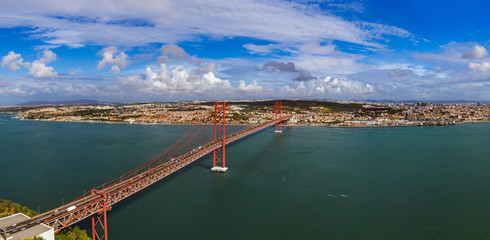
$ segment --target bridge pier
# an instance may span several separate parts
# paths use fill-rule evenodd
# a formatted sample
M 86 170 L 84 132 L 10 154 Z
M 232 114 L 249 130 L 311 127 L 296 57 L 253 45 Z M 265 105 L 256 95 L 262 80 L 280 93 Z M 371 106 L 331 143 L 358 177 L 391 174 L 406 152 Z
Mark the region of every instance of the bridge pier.
M 276 120 L 279 119 L 279 122 L 275 124 L 275 133 L 282 133 L 282 102 L 280 101 L 276 101 L 275 106 L 275 116 Z
M 93 189 L 91 191 L 91 195 L 97 194 L 101 194 L 103 197 L 103 207 L 101 212 L 92 215 L 92 234 L 93 240 L 108 240 L 107 231 L 107 213 L 108 209 L 107 202 L 107 193 L 104 191 L 100 191 Z M 102 232 L 100 236 L 98 232 L 97 231 L 97 226 L 101 226 L 99 227 L 102 228 Z
M 214 172 L 220 172 L 224 173 L 228 171 L 228 168 L 226 167 L 215 166 L 211 168 L 211 171 Z
M 223 172 L 221 173 L 227 172 L 228 168 L 225 165 L 225 148 L 226 144 L 225 123 L 225 100 L 221 103 L 215 102 L 214 125 L 214 141 L 221 141 L 221 146 L 213 151 L 213 166 L 211 169 L 212 172 Z M 217 135 L 220 131 L 223 137 L 220 139 L 217 138 Z M 222 123 L 222 126 L 217 125 L 220 120 L 217 119 L 221 119 Z M 222 116 L 218 116 L 218 112 L 222 112 Z

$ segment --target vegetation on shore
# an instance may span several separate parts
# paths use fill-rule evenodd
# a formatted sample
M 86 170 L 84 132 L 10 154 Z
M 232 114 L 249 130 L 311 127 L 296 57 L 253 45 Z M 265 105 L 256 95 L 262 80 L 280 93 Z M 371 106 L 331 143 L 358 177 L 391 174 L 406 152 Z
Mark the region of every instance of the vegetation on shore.
M 15 214 L 22 213 L 30 217 L 35 217 L 38 213 L 32 210 L 25 206 L 23 206 L 17 203 L 13 203 L 12 201 L 4 199 L 0 199 L 0 218 L 6 217 Z M 83 230 L 78 227 L 69 227 L 64 229 L 54 236 L 56 240 L 92 240 L 88 236 L 86 230 Z M 34 237 L 32 238 L 25 238 L 22 240 L 43 240 L 43 237 Z
M 88 237 L 87 232 L 86 230 L 83 230 L 76 226 L 75 228 L 69 227 L 64 229 L 57 234 L 56 233 L 55 239 L 58 240 L 90 240 L 93 238 Z
M 25 238 L 22 240 L 46 240 L 44 238 L 37 236 L 36 237 L 30 238 Z
M 38 214 L 36 211 L 30 209 L 25 206 L 21 206 L 20 204 L 14 203 L 12 201 L 4 199 L 0 199 L 0 218 L 12 215 L 18 213 L 22 213 L 30 217 L 32 217 Z

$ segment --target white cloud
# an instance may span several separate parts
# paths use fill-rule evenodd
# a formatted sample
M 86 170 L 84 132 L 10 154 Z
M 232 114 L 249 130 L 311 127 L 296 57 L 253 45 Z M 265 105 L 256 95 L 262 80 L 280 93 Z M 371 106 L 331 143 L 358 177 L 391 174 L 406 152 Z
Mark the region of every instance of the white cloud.
M 245 81 L 241 80 L 240 80 L 237 88 L 238 90 L 248 92 L 256 93 L 260 93 L 265 89 L 264 87 L 259 85 L 255 79 L 252 83 L 248 84 Z
M 278 96 L 290 98 L 305 98 L 328 99 L 352 99 L 368 97 L 376 91 L 375 87 L 370 84 L 334 77 L 328 76 L 323 79 L 314 80 L 306 82 L 300 82 L 282 87 L 278 92 Z
M 486 71 L 490 70 L 490 62 L 483 62 L 481 63 L 469 63 L 468 66 L 470 69 L 481 71 Z
M 257 99 L 280 98 L 332 98 L 339 97 L 344 98 L 356 95 L 369 95 L 375 92 L 375 88 L 370 84 L 334 77 L 329 77 L 319 80 L 318 79 L 305 82 L 295 82 L 281 87 L 273 88 L 269 86 L 262 86 L 256 80 L 248 81 L 240 80 L 234 84 L 228 80 L 226 80 L 216 77 L 213 72 L 209 72 L 202 75 L 191 75 L 182 67 L 178 67 L 169 73 L 166 64 L 161 64 L 159 72 L 155 72 L 147 67 L 145 75 L 136 75 L 124 77 L 119 77 L 115 84 L 131 92 L 156 96 L 176 97 L 180 99 L 243 99 L 252 98 Z
M 87 4 L 82 1 L 73 0 L 46 2 L 27 0 L 19 4 L 15 2 L 4 4 L 0 10 L 0 27 L 6 28 L 28 26 L 36 29 L 29 34 L 33 37 L 38 38 L 49 44 L 76 47 L 88 44 L 126 46 L 139 46 L 157 42 L 175 43 L 183 41 L 193 41 L 203 36 L 215 38 L 230 37 L 247 37 L 279 42 L 296 42 L 338 40 L 369 46 L 382 47 L 383 36 L 412 37 L 407 31 L 395 27 L 358 21 L 349 21 L 325 12 L 318 5 L 278 0 L 265 1 L 255 0 L 211 0 L 207 1 L 193 0 L 184 1 L 170 0 L 166 1 L 146 0 L 140 2 L 111 0 L 94 2 Z M 362 9 L 359 5 L 348 6 L 352 9 Z
M 120 69 L 117 65 L 113 65 L 111 68 L 110 72 L 115 75 L 118 75 L 120 73 Z
M 297 57 L 295 62 L 297 66 L 310 71 L 327 72 L 333 74 L 343 74 L 355 72 L 360 71 L 368 66 L 357 62 L 357 60 L 361 59 L 361 56 L 349 55 L 345 54 L 324 56 L 306 54 L 302 54 Z
M 175 68 L 169 75 L 166 64 L 162 63 L 160 66 L 160 70 L 157 74 L 147 67 L 144 79 L 141 75 L 135 75 L 117 78 L 116 84 L 119 85 L 128 90 L 141 93 L 158 95 L 159 94 L 167 94 L 189 96 L 193 94 L 202 94 L 207 92 L 209 94 L 220 94 L 210 90 L 218 90 L 223 91 L 232 87 L 228 80 L 224 80 L 215 77 L 213 72 L 206 73 L 201 76 L 197 75 L 191 75 L 181 66 Z
M 55 72 L 53 67 L 47 66 L 43 63 L 37 60 L 30 64 L 29 67 L 29 74 L 34 77 L 37 78 L 53 77 L 57 76 L 57 73 Z
M 260 55 L 268 54 L 272 52 L 277 49 L 281 49 L 283 46 L 282 44 L 271 44 L 263 45 L 249 44 L 245 44 L 242 46 L 248 50 L 250 54 L 262 54 Z
M 0 89 L 0 95 L 6 96 L 7 95 L 13 95 L 22 96 L 24 97 L 29 95 L 33 95 L 36 93 L 33 91 L 28 91 L 18 88 L 15 88 L 11 89 Z
M 212 72 L 196 76 L 182 67 L 170 68 L 164 66 L 153 72 L 154 67 L 148 70 L 141 75 L 136 75 L 116 77 L 110 76 L 62 75 L 40 81 L 34 78 L 26 76 L 0 76 L 6 85 L 0 88 L 1 95 L 23 95 L 49 93 L 52 98 L 70 98 L 85 97 L 93 99 L 112 101 L 146 101 L 183 100 L 258 99 L 338 99 L 351 100 L 374 99 L 401 100 L 452 100 L 456 99 L 486 101 L 490 100 L 490 71 L 473 71 L 467 68 L 463 70 L 451 73 L 450 77 L 440 78 L 436 75 L 429 74 L 429 69 L 423 77 L 413 74 L 405 76 L 402 81 L 388 75 L 394 68 L 371 70 L 339 77 L 328 76 L 306 82 L 286 81 L 267 81 L 250 79 L 235 81 L 220 77 Z M 44 94 L 36 98 L 44 98 Z
M 39 62 L 46 64 L 57 60 L 57 55 L 53 52 L 47 49 L 45 49 L 42 56 L 39 60 Z
M 44 78 L 53 77 L 57 76 L 57 72 L 55 72 L 53 67 L 47 66 L 45 65 L 57 59 L 57 55 L 53 52 L 49 50 L 44 50 L 41 58 L 31 63 L 26 63 L 26 66 L 29 70 L 29 74 L 34 77 L 37 78 Z
M 114 75 L 118 75 L 120 72 L 121 67 L 122 69 L 126 68 L 129 64 L 130 63 L 129 56 L 123 52 L 121 52 L 117 55 L 118 50 L 116 46 L 111 46 L 102 49 L 99 54 L 104 58 L 97 64 L 97 69 L 100 70 L 104 68 L 108 65 L 112 65 L 110 70 Z
M 53 77 L 57 76 L 57 72 L 55 72 L 54 68 L 46 65 L 51 62 L 57 60 L 57 55 L 53 52 L 48 49 L 44 50 L 41 58 L 32 62 L 32 63 L 28 62 L 24 62 L 20 54 L 16 54 L 12 51 L 6 56 L 2 57 L 2 67 L 8 66 L 9 70 L 16 71 L 20 70 L 20 66 L 23 66 L 29 70 L 30 75 L 36 78 L 40 78 Z
M 317 42 L 310 42 L 303 44 L 299 49 L 300 52 L 305 54 L 320 55 L 327 55 L 333 53 L 336 47 L 335 45 L 321 45 Z
M 344 79 L 333 77 L 328 76 L 322 81 L 324 82 L 319 81 L 318 83 L 319 87 L 323 87 L 328 91 L 337 93 L 358 94 L 365 94 L 374 92 L 374 88 L 371 84 L 358 82 L 359 81 L 352 81 Z
M 487 50 L 482 46 L 475 45 L 472 51 L 468 52 L 465 52 L 462 56 L 462 58 L 483 58 L 487 56 Z
M 389 76 L 396 77 L 400 77 L 410 75 L 412 74 L 412 70 L 410 69 L 404 69 L 396 68 L 398 69 L 394 69 L 394 70 L 389 72 Z
M 418 60 L 427 61 L 435 65 L 445 64 L 458 65 L 467 65 L 468 61 L 474 58 L 483 58 L 487 56 L 487 50 L 483 46 L 477 45 L 472 42 L 463 43 L 453 42 L 449 42 L 448 44 L 441 46 L 438 50 L 431 52 L 417 52 L 412 55 Z
M 115 65 L 121 68 L 125 68 L 130 63 L 129 58 L 130 57 L 123 52 L 120 53 L 120 54 L 115 57 L 114 62 Z
M 9 67 L 7 68 L 11 71 L 16 71 L 20 70 L 20 67 L 24 65 L 23 60 L 23 59 L 21 56 L 21 54 L 17 54 L 13 51 L 10 51 L 7 56 L 2 57 L 1 67 Z
M 217 64 L 213 62 L 208 63 L 206 62 L 201 62 L 201 67 L 196 68 L 192 69 L 193 72 L 197 74 L 212 72 L 214 72 L 217 66 Z

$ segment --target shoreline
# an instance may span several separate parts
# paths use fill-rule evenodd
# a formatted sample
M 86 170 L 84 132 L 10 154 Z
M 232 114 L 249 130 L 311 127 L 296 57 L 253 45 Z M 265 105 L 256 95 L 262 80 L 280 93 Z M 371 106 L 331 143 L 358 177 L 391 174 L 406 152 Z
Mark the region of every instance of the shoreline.
M 486 121 L 465 122 L 461 123 L 447 124 L 426 124 L 418 125 L 420 124 L 404 125 L 385 125 L 363 126 L 340 126 L 332 125 L 327 123 L 323 124 L 283 124 L 283 126 L 288 127 L 317 127 L 340 128 L 381 128 L 404 127 L 438 127 L 462 125 L 469 124 L 490 123 L 490 120 L 484 120 Z M 72 120 L 68 121 L 64 120 L 60 121 L 59 120 L 43 119 L 21 119 L 16 113 L 10 113 L 4 112 L 0 114 L 10 115 L 14 118 L 23 121 L 31 121 L 54 122 L 77 123 L 86 123 L 109 124 L 137 125 L 165 125 L 188 126 L 201 125 L 212 126 L 215 124 L 209 123 L 204 124 L 198 123 L 133 123 L 125 122 L 107 121 L 85 120 Z M 256 126 L 250 124 L 241 124 L 231 123 L 226 126 L 246 126 L 244 127 Z

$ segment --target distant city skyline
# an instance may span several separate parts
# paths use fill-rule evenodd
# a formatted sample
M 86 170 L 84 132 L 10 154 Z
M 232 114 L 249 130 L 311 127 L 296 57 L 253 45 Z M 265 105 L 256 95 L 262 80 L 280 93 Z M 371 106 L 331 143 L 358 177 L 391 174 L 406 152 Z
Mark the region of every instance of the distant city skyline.
M 340 0 L 308 1 L 252 1 L 192 1 L 96 1 L 91 3 L 69 0 L 63 1 L 48 0 L 44 1 L 10 1 L 2 3 L 0 11 L 0 106 L 40 100 L 58 101 L 80 99 L 92 99 L 108 102 L 171 101 L 177 100 L 310 99 L 359 100 L 447 100 L 490 101 L 490 58 L 487 53 L 490 46 L 490 18 L 487 13 L 490 3 L 483 1 L 401 1 L 379 0 L 351 1 Z

